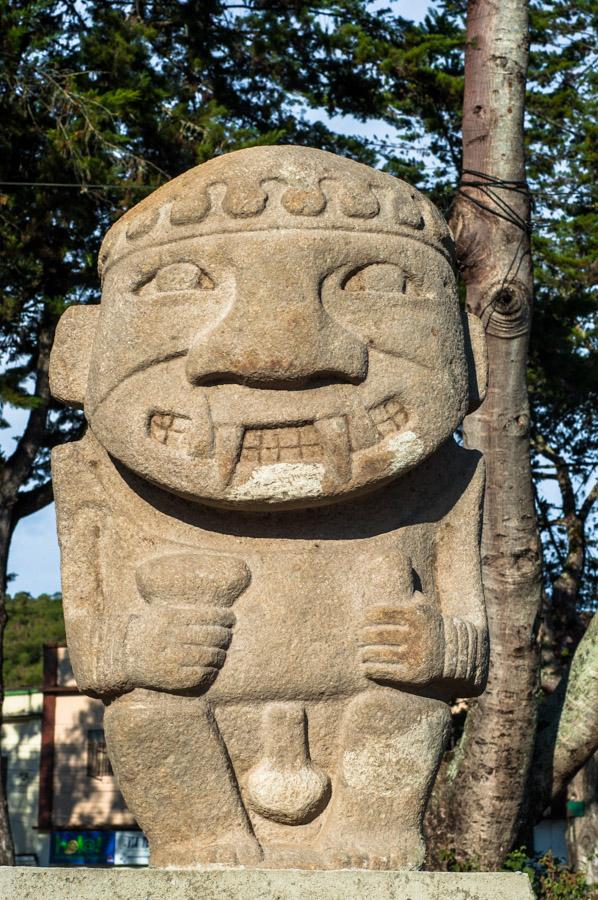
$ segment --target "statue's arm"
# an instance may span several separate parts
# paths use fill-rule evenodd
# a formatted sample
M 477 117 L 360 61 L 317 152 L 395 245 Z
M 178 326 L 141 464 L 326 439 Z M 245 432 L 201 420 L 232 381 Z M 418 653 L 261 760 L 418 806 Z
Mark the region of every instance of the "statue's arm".
M 61 558 L 61 571 L 63 606 L 69 655 L 77 683 L 82 692 L 100 696 L 123 692 L 130 687 L 125 669 L 123 649 L 129 616 L 107 608 L 101 573 L 101 547 L 107 526 L 108 516 L 100 491 L 80 442 L 56 448 L 52 456 L 52 467 Z
M 138 564 L 124 556 L 114 561 L 114 539 L 131 533 L 129 524 L 108 509 L 100 486 L 94 475 L 93 441 L 89 437 L 78 443 L 58 448 L 52 458 L 61 558 L 64 615 L 70 657 L 79 689 L 92 695 L 109 696 L 139 687 L 171 691 L 208 688 L 224 664 L 232 637 L 235 617 L 231 607 L 250 582 L 250 571 L 243 561 L 235 557 L 170 546 L 161 552 L 158 546 Z M 110 576 L 106 568 L 111 565 L 127 569 Z
M 360 632 L 360 658 L 366 677 L 377 682 L 405 686 L 433 686 L 449 697 L 477 695 L 485 688 L 488 660 L 488 634 L 480 571 L 479 531 L 484 479 L 483 465 L 478 454 L 467 455 L 460 463 L 463 488 L 457 502 L 439 525 L 434 572 L 434 590 L 426 594 L 414 582 L 414 572 L 411 559 L 399 553 L 396 559 L 392 584 L 381 586 L 380 601 L 364 608 L 364 625 Z
M 472 696 L 483 692 L 486 683 L 489 651 L 488 630 L 481 575 L 480 542 L 481 519 L 484 487 L 484 463 L 479 458 L 468 484 L 459 500 L 440 528 L 436 549 L 435 580 L 442 614 L 444 638 L 444 660 L 442 677 L 454 696 Z

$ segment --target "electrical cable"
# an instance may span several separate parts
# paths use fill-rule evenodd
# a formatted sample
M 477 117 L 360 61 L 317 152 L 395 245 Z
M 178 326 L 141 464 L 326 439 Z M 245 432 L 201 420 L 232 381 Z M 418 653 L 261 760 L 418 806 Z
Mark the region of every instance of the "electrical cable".
M 514 180 L 502 179 L 473 169 L 463 169 L 461 181 L 457 193 L 476 206 L 506 221 L 527 233 L 531 233 L 531 228 L 529 223 L 523 219 L 513 207 L 495 193 L 496 189 L 511 191 L 525 197 L 529 197 L 529 190 L 526 182 L 521 180 Z M 470 194 L 463 191 L 463 188 L 473 188 L 478 190 L 493 203 L 495 207 L 489 206 Z M 478 180 L 462 180 L 465 175 L 473 176 Z
M 42 182 L 8 181 L 0 181 L 0 186 L 27 187 L 68 188 L 77 188 L 84 192 L 90 189 L 108 189 L 131 190 L 141 190 L 152 191 L 159 186 L 153 185 L 118 184 L 66 183 Z

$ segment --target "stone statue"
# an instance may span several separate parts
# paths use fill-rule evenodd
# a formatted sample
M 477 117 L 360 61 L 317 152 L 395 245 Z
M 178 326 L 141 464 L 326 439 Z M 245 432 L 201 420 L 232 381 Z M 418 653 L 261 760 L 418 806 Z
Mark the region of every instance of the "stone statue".
M 125 799 L 150 841 L 154 866 L 230 865 L 313 868 L 413 868 L 422 864 L 421 821 L 445 742 L 451 698 L 480 694 L 487 674 L 488 637 L 480 574 L 479 531 L 484 468 L 479 453 L 459 447 L 452 436 L 465 414 L 482 400 L 486 375 L 482 326 L 461 314 L 452 267 L 452 241 L 443 219 L 427 199 L 400 180 L 327 152 L 290 146 L 252 148 L 213 159 L 169 182 L 124 215 L 107 234 L 100 254 L 102 305 L 69 308 L 59 323 L 50 372 L 54 397 L 84 409 L 89 428 L 82 440 L 55 449 L 53 458 L 68 644 L 80 690 L 104 700 L 107 747 Z

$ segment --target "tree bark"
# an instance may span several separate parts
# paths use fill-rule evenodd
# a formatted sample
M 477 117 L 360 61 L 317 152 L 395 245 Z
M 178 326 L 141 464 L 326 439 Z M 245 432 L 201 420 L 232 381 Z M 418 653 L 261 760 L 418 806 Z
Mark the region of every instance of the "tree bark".
M 568 801 L 581 802 L 585 805 L 581 816 L 571 816 L 568 821 L 567 840 L 569 863 L 576 872 L 584 874 L 589 884 L 598 884 L 598 753 L 595 753 L 578 773 L 569 785 L 567 796 Z
M 548 459 L 554 466 L 556 473 L 555 477 L 560 491 L 562 514 L 557 523 L 566 529 L 567 551 L 561 571 L 552 586 L 551 604 L 557 613 L 564 617 L 569 627 L 574 630 L 580 626 L 577 610 L 577 601 L 585 566 L 586 550 L 585 524 L 594 503 L 598 497 L 598 483 L 591 489 L 583 503 L 578 506 L 575 490 L 567 461 L 538 434 L 534 442 L 535 449 Z
M 542 688 L 549 693 L 555 690 L 561 678 L 566 674 L 570 660 L 584 634 L 586 625 L 578 609 L 578 601 L 586 564 L 587 542 L 586 525 L 594 504 L 598 501 L 598 481 L 589 491 L 583 502 L 578 503 L 568 462 L 546 442 L 542 435 L 538 434 L 534 440 L 534 448 L 554 465 L 556 473 L 554 477 L 560 490 L 562 515 L 556 520 L 551 521 L 546 513 L 541 512 L 543 525 L 551 536 L 553 547 L 557 549 L 561 569 L 553 582 L 549 600 L 545 601 L 541 631 L 542 657 Z M 566 548 L 564 553 L 558 546 L 551 530 L 557 526 L 565 528 Z
M 4 698 L 3 664 L 4 654 L 4 634 L 7 620 L 6 601 L 7 567 L 11 538 L 19 518 L 40 508 L 52 499 L 51 486 L 47 483 L 31 490 L 21 493 L 21 489 L 29 481 L 36 457 L 46 438 L 46 423 L 50 399 L 48 371 L 53 335 L 53 327 L 43 325 L 39 332 L 35 396 L 37 402 L 29 414 L 27 424 L 14 452 L 5 462 L 0 472 L 0 730 L 2 723 L 2 705 Z M 0 781 L 0 865 L 15 865 L 15 859 L 6 798 Z
M 557 688 L 544 705 L 541 726 L 537 736 L 531 784 L 532 810 L 536 820 L 598 749 L 598 631 L 598 617 L 595 613 L 576 651 L 568 675 L 562 679 Z
M 0 515 L 0 735 L 2 724 L 2 707 L 4 699 L 4 684 L 2 675 L 4 659 L 4 633 L 7 621 L 5 597 L 7 558 L 12 530 L 11 517 L 11 510 L 3 506 Z M 0 777 L 0 866 L 15 865 L 14 849 L 9 818 L 7 802 Z M 0 770 L 2 762 L 0 756 Z
M 469 858 L 484 868 L 499 868 L 516 837 L 534 744 L 539 656 L 535 630 L 541 602 L 540 554 L 535 515 L 529 451 L 529 418 L 526 372 L 533 289 L 529 221 L 529 199 L 524 180 L 523 122 L 528 51 L 528 0 L 468 0 L 463 125 L 463 176 L 450 221 L 455 237 L 468 310 L 481 318 L 486 329 L 489 357 L 489 389 L 483 406 L 464 421 L 465 444 L 483 451 L 487 470 L 482 543 L 483 578 L 490 628 L 491 663 L 487 691 L 469 707 L 462 739 L 438 777 L 426 828 L 432 842 L 431 862 L 439 864 L 441 850 L 454 849 L 457 858 Z

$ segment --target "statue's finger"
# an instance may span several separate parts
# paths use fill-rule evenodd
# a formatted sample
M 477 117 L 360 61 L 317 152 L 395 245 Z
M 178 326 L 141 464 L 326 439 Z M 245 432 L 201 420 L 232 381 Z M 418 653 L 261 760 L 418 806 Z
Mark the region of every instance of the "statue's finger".
M 408 627 L 410 623 L 410 616 L 408 612 L 400 606 L 396 606 L 385 604 L 368 606 L 364 611 L 364 619 L 367 624 L 394 625 L 398 627 Z
M 407 625 L 373 625 L 362 628 L 360 634 L 360 644 L 364 646 L 381 645 L 386 645 L 395 646 L 404 644 L 409 640 L 408 629 Z
M 371 680 L 382 682 L 399 683 L 403 682 L 407 683 L 410 679 L 410 674 L 406 665 L 370 662 L 372 663 L 365 663 L 363 668 L 365 676 Z
M 232 610 L 220 607 L 201 605 L 195 608 L 183 607 L 175 607 L 161 612 L 161 617 L 166 620 L 167 625 L 176 628 L 184 628 L 198 626 L 216 626 L 230 628 L 235 624 L 235 615 Z
M 385 645 L 375 645 L 361 648 L 361 659 L 363 663 L 403 663 L 408 657 L 408 648 Z
M 230 644 L 232 637 L 232 633 L 231 629 L 213 625 L 192 625 L 182 629 L 177 629 L 173 633 L 173 637 L 175 642 L 185 646 L 203 645 L 209 647 L 227 649 Z
M 219 668 L 223 665 L 226 658 L 226 652 L 221 649 L 210 647 L 193 645 L 178 649 L 175 656 L 178 661 L 178 665 L 182 668 L 190 668 L 199 666 L 204 667 Z

